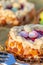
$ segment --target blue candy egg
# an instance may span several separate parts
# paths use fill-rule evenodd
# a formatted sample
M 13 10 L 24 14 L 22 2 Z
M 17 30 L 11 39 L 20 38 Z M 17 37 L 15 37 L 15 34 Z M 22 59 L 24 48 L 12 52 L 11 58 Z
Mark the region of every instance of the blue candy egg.
M 18 11 L 18 9 L 16 8 L 12 8 L 13 13 L 14 12 Z

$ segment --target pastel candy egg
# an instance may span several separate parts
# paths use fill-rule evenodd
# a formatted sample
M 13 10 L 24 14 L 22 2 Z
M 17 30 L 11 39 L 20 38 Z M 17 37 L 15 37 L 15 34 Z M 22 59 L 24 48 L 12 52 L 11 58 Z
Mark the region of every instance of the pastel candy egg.
M 43 35 L 43 30 L 35 30 L 41 35 Z
M 40 24 L 43 24 L 43 20 L 42 21 L 41 19 Z
M 37 38 L 38 37 L 38 33 L 35 31 L 33 31 L 29 33 L 29 38 Z
M 21 3 L 21 9 L 25 8 L 24 7 L 23 3 L 22 5 Z
M 14 12 L 17 12 L 19 10 L 16 8 L 12 8 L 13 13 Z
M 40 34 L 43 35 L 43 30 L 40 30 Z
M 28 33 L 24 31 L 22 31 L 21 30 L 20 35 L 26 38 L 28 37 Z
M 8 5 L 7 4 L 6 9 L 12 9 L 12 5 Z
M 43 12 L 41 12 L 40 15 L 40 19 L 43 20 Z

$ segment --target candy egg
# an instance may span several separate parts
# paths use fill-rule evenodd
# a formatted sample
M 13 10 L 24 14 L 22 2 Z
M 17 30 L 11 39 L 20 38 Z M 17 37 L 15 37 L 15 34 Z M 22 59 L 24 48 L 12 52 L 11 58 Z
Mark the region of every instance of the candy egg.
M 22 5 L 21 3 L 21 9 L 25 8 L 24 7 L 23 3 Z
M 12 9 L 12 5 L 8 5 L 7 4 L 6 9 Z
M 40 30 L 40 34 L 43 35 L 43 30 Z
M 20 35 L 26 38 L 28 37 L 28 33 L 24 31 L 22 31 L 21 30 Z
M 29 38 L 37 38 L 38 37 L 38 33 L 35 31 L 33 31 L 29 33 Z
M 43 35 L 43 30 L 35 30 L 41 35 Z
M 40 24 L 43 24 L 43 20 L 42 21 L 41 19 Z
M 18 9 L 16 8 L 12 8 L 13 13 L 14 12 L 18 11 Z
M 40 15 L 40 24 L 43 24 L 43 12 L 41 12 Z
M 38 30 L 35 30 L 41 35 L 43 35 L 43 29 L 42 31 L 43 28 L 42 28 Z
M 41 12 L 40 15 L 41 20 L 43 20 L 43 12 Z

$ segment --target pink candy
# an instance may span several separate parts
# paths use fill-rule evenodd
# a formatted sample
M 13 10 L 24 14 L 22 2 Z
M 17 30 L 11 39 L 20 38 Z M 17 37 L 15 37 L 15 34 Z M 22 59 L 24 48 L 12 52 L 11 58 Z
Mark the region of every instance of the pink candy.
M 20 35 L 26 38 L 28 37 L 28 33 L 24 31 L 22 31 L 21 30 Z
M 29 33 L 29 38 L 37 38 L 38 37 L 38 33 L 35 31 L 33 31 Z
M 42 35 L 43 35 L 43 30 L 35 30 Z
M 22 31 L 18 34 L 27 39 L 29 39 L 33 41 L 37 38 L 39 34 L 35 31 L 34 31 L 27 33 L 26 31 Z

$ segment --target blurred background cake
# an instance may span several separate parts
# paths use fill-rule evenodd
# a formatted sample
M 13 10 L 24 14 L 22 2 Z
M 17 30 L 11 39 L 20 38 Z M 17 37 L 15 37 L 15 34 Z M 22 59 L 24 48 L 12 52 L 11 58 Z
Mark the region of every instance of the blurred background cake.
M 4 11 L 7 9 L 7 11 L 9 11 L 10 12 L 11 11 L 15 17 L 16 16 L 16 18 L 18 19 L 16 20 L 17 24 L 14 24 L 14 25 L 22 25 L 23 24 L 24 25 L 24 24 L 37 23 L 36 21 L 33 21 L 35 17 L 36 14 L 36 11 L 35 11 L 35 5 L 33 3 L 28 2 L 27 0 L 12 0 L 10 1 L 10 0 L 4 0 L 2 1 L 2 0 L 0 2 L 2 4 L 2 7 Z M 10 20 L 7 21 L 7 22 L 10 22 Z M 5 15 L 7 12 L 5 12 Z M 12 15 L 10 14 L 10 15 Z M 17 21 L 17 20 L 19 20 Z M 0 8 L 1 8 L 1 7 Z M 19 21 L 19 22 L 18 21 Z

